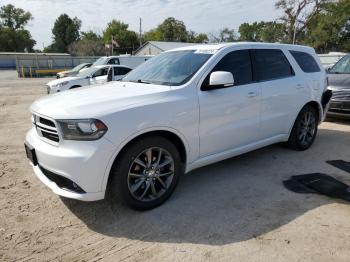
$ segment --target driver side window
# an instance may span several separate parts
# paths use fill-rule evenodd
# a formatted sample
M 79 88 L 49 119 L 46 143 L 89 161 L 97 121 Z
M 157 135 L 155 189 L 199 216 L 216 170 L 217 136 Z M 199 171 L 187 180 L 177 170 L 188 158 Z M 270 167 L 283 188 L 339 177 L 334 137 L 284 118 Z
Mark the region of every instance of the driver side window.
M 235 86 L 247 84 L 253 82 L 253 76 L 251 59 L 249 50 L 240 50 L 236 51 L 233 51 L 224 56 L 217 64 L 211 72 L 220 71 L 224 71 L 231 72 L 234 78 L 234 84 Z M 210 73 L 204 81 L 203 85 L 209 85 Z
M 96 72 L 94 72 L 96 73 L 92 76 L 95 77 L 103 76 L 108 74 L 108 68 L 104 68 L 100 69 Z

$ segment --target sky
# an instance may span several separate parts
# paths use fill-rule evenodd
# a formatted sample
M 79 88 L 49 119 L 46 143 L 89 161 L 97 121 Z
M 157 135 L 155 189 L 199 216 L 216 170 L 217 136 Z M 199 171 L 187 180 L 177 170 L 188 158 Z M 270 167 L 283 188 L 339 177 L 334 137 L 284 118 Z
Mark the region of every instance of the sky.
M 237 30 L 240 24 L 245 22 L 266 21 L 274 20 L 281 16 L 281 11 L 275 9 L 273 0 L 185 0 L 0 0 L 0 6 L 8 4 L 12 4 L 16 6 L 31 12 L 34 18 L 27 26 L 36 42 L 37 40 L 36 48 L 40 49 L 52 43 L 52 35 L 51 30 L 56 19 L 60 14 L 65 13 L 72 17 L 77 16 L 82 22 L 81 31 L 92 30 L 101 34 L 103 30 L 112 19 L 116 19 L 128 24 L 130 29 L 139 32 L 139 18 L 142 17 L 142 31 L 146 31 L 155 27 L 168 17 L 173 17 L 184 22 L 188 30 L 192 30 L 196 32 L 211 33 L 216 33 L 221 29 L 225 27 L 231 28 Z

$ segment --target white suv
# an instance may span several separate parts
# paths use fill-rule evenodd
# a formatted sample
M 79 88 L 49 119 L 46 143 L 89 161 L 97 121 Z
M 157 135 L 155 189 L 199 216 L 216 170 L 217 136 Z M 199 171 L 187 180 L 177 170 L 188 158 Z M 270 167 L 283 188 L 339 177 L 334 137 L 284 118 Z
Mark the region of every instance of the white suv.
M 26 136 L 26 152 L 33 165 L 34 171 L 43 183 L 61 196 L 87 201 L 99 200 L 107 196 L 113 199 L 121 199 L 130 206 L 137 209 L 149 209 L 161 204 L 172 194 L 181 175 L 196 168 L 278 142 L 286 142 L 292 149 L 305 150 L 311 146 L 316 136 L 318 125 L 324 118 L 330 96 L 323 96 L 326 89 L 326 75 L 312 47 L 256 43 L 233 43 L 227 44 L 192 46 L 165 52 L 151 59 L 132 71 L 119 82 L 113 82 L 94 88 L 69 91 L 37 100 L 31 105 L 33 127 Z

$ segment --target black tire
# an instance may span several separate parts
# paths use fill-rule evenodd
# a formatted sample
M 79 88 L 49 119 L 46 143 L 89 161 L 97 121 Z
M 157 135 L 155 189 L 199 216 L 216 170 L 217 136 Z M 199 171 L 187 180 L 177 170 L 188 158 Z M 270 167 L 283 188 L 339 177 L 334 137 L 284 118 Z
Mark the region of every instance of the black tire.
M 319 118 L 317 110 L 313 107 L 307 104 L 300 112 L 295 122 L 290 135 L 289 139 L 287 143 L 288 147 L 295 150 L 302 151 L 308 149 L 313 143 L 316 137 L 318 129 L 318 124 Z M 309 125 L 305 125 L 305 119 L 307 119 L 307 115 L 311 117 Z
M 154 208 L 160 205 L 170 197 L 178 184 L 179 178 L 184 171 L 184 166 L 177 148 L 166 138 L 158 136 L 150 136 L 135 141 L 124 150 L 114 164 L 110 176 L 107 192 L 107 198 L 114 203 L 115 201 L 123 203 L 136 210 L 146 210 Z M 151 150 L 151 163 L 156 164 L 154 159 L 159 157 L 152 155 L 161 149 L 158 154 L 164 157 L 162 161 L 166 162 L 170 159 L 173 160 L 172 164 L 168 164 L 169 167 L 165 166 L 164 168 L 172 168 L 173 174 L 169 183 L 167 182 L 170 177 L 161 177 L 161 181 L 156 180 L 159 178 L 150 178 L 150 174 L 153 170 L 147 172 L 148 169 L 138 164 L 136 159 L 143 159 L 143 164 L 148 164 L 148 158 L 146 154 L 150 148 Z M 138 195 L 138 191 L 133 192 L 132 186 L 135 188 L 140 184 L 139 188 L 141 196 L 143 192 L 145 192 L 144 188 L 150 188 L 150 183 L 153 183 L 153 187 L 146 195 L 143 200 L 137 199 Z M 152 200 L 153 194 L 153 190 L 159 189 L 159 192 L 164 192 L 160 196 Z M 131 171 L 132 168 L 137 168 L 141 171 L 136 175 L 143 177 L 131 178 L 131 174 L 138 171 Z M 145 179 L 150 180 L 152 181 L 145 181 Z M 165 184 L 167 188 L 163 187 Z M 153 171 L 152 175 L 155 175 Z M 169 158 L 164 158 L 169 156 Z

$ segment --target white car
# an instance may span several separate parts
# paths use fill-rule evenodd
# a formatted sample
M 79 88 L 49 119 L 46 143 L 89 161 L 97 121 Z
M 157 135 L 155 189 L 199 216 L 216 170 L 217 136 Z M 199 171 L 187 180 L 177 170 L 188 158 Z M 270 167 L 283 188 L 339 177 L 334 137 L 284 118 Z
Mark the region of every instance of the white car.
M 70 76 L 74 76 L 78 74 L 79 74 L 79 72 L 90 67 L 91 67 L 92 63 L 83 63 L 76 66 L 70 70 L 60 72 L 56 74 L 56 77 L 57 79 L 66 77 Z
M 163 203 L 173 192 L 181 175 L 194 169 L 275 143 L 285 142 L 293 149 L 306 150 L 313 144 L 320 122 L 324 119 L 329 100 L 326 89 L 326 74 L 313 48 L 301 46 L 255 43 L 231 43 L 227 44 L 192 46 L 165 52 L 151 59 L 132 71 L 120 81 L 112 82 L 102 86 L 66 92 L 42 98 L 34 102 L 31 107 L 33 126 L 26 136 L 26 152 L 39 179 L 56 193 L 62 196 L 87 201 L 99 200 L 107 196 L 124 202 L 135 209 L 151 209 Z
M 87 69 L 81 72 L 75 76 L 67 77 L 61 79 L 57 79 L 49 82 L 46 86 L 47 88 L 47 93 L 50 94 L 59 92 L 80 87 L 94 85 L 103 84 L 110 81 L 115 81 L 120 79 L 124 77 L 128 73 L 133 69 L 125 66 L 115 65 L 101 65 L 99 66 L 94 66 Z

